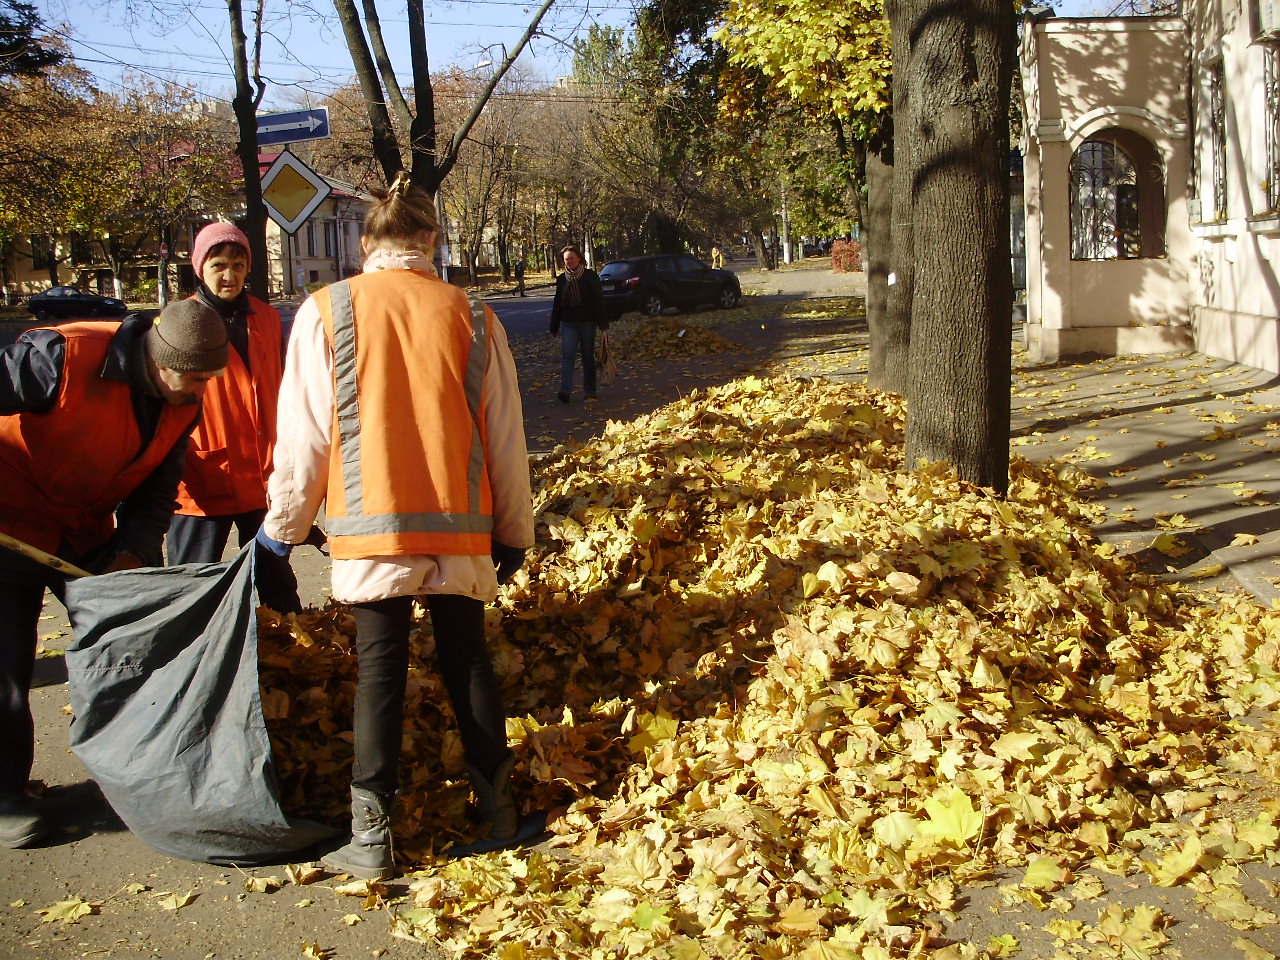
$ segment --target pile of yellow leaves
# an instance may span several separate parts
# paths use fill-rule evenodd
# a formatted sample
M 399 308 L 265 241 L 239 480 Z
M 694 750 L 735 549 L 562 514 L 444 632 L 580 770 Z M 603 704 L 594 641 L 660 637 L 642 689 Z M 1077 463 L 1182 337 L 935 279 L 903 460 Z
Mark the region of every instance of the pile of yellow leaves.
M 662 358 L 703 356 L 742 350 L 741 345 L 730 341 L 708 326 L 709 320 L 668 316 L 621 319 L 610 326 L 610 342 L 619 361 L 644 361 Z M 723 319 L 726 315 L 717 311 L 716 318 Z
M 1028 897 L 1062 886 L 1087 861 L 1123 875 L 1142 868 L 1159 884 L 1197 879 L 1218 904 L 1235 896 L 1223 865 L 1272 854 L 1280 837 L 1275 803 L 1226 820 L 1211 815 L 1220 801 L 1238 799 L 1240 775 L 1277 779 L 1271 740 L 1233 719 L 1275 701 L 1280 615 L 1237 596 L 1208 603 L 1145 579 L 1089 532 L 1093 509 L 1075 497 L 1087 474 L 1014 460 L 1009 497 L 999 500 L 939 469 L 900 471 L 903 417 L 895 399 L 860 386 L 747 378 L 619 425 L 546 467 L 537 497 L 538 549 L 501 601 L 493 648 L 506 688 L 522 798 L 554 813 L 551 845 L 448 862 L 431 859 L 431 844 L 457 835 L 466 798 L 456 740 L 437 679 L 415 658 L 406 741 L 406 794 L 397 831 L 425 864 L 393 926 L 398 935 L 438 942 L 464 955 L 504 958 L 859 958 L 984 956 L 977 947 L 924 948 L 956 903 L 960 886 L 1002 865 L 1025 868 Z M 264 637 L 264 694 L 291 803 L 312 803 L 324 777 L 339 780 L 352 684 L 347 623 L 334 610 Z

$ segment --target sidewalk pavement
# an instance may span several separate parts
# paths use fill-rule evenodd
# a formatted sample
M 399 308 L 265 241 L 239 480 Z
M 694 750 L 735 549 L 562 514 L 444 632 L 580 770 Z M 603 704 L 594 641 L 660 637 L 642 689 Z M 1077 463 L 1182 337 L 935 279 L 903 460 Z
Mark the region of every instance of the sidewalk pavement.
M 1086 494 L 1106 507 L 1106 516 L 1095 529 L 1100 539 L 1111 542 L 1163 579 L 1187 582 L 1203 589 L 1246 590 L 1266 604 L 1280 596 L 1280 375 L 1190 352 L 1124 357 L 1087 356 L 1052 364 L 1033 364 L 1022 347 L 1020 327 L 1013 336 L 1012 452 L 1032 460 L 1066 459 L 1107 484 Z M 751 271 L 740 274 L 745 292 L 757 295 L 849 295 L 847 277 L 831 273 L 824 259 L 810 264 L 804 262 L 770 273 Z M 819 375 L 840 379 L 865 377 L 865 354 L 851 350 L 847 332 L 833 333 L 822 352 L 848 358 L 833 367 L 815 351 L 794 373 L 810 367 Z
M 1016 358 L 1012 450 L 1033 460 L 1062 455 L 1107 483 L 1090 496 L 1105 505 L 1108 513 L 1095 529 L 1099 537 L 1142 559 L 1144 566 L 1166 579 L 1198 583 L 1202 588 L 1245 589 L 1267 604 L 1280 596 L 1280 468 L 1280 376 L 1188 351 L 1163 355 L 1088 359 L 1052 365 L 1032 365 Z

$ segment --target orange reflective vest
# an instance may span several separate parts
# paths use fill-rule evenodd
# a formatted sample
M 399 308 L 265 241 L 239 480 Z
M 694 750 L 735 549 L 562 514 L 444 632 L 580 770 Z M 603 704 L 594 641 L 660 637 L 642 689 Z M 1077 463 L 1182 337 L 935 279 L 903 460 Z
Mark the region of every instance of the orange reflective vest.
M 114 529 L 114 511 L 160 464 L 188 430 L 200 411 L 199 405 L 165 406 L 153 436 L 144 447 L 133 406 L 131 385 L 100 376 L 119 322 L 65 323 L 56 329 L 65 337 L 64 362 L 57 401 L 50 411 L 0 416 L 0 530 L 49 553 L 56 552 L 64 539 L 80 554 L 106 543 Z
M 178 490 L 178 514 L 190 516 L 227 516 L 263 509 L 266 505 L 266 480 L 269 475 L 276 432 L 276 411 L 282 372 L 282 333 L 279 313 L 269 305 L 251 296 L 248 317 L 250 362 L 247 366 L 237 350 L 231 348 L 225 373 L 209 383 L 202 402 L 203 416 L 191 436 L 183 478 Z
M 329 286 L 314 295 L 334 358 L 335 413 L 326 506 L 326 526 L 333 558 L 346 559 L 380 556 L 490 555 L 494 505 L 487 467 L 484 384 L 492 334 L 486 307 L 469 302 L 463 291 L 426 274 L 408 270 L 387 270 L 368 273 Z

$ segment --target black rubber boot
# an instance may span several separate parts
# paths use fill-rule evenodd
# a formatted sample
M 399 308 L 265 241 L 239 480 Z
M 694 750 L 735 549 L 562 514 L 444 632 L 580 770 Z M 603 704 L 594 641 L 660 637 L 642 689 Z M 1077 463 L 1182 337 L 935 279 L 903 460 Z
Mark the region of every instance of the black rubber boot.
M 25 794 L 21 792 L 0 794 L 0 846 L 17 849 L 31 846 L 45 837 L 48 831 L 46 821 L 34 808 Z
M 510 786 L 510 777 L 515 761 L 515 755 L 510 753 L 499 765 L 491 778 L 487 778 L 471 764 L 467 762 L 466 767 L 475 795 L 480 820 L 490 827 L 490 840 L 507 840 L 516 837 L 519 825 L 519 815 Z
M 351 789 L 352 801 L 352 838 L 350 843 L 322 858 L 322 862 L 331 869 L 367 880 L 385 880 L 395 875 L 390 819 L 395 801 L 395 796 L 384 797 L 354 785 Z

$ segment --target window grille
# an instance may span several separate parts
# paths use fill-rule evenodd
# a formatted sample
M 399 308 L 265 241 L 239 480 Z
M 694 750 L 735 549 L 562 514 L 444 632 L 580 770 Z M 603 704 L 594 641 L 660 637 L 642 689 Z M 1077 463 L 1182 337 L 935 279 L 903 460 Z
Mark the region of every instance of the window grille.
M 1225 73 L 1223 64 L 1219 62 L 1210 67 L 1209 78 L 1209 136 L 1210 160 L 1209 168 L 1212 178 L 1213 220 L 1221 221 L 1227 219 L 1227 150 Z
M 1280 44 L 1273 43 L 1264 46 L 1264 99 L 1266 114 L 1264 119 L 1265 155 L 1264 185 L 1268 213 L 1280 210 Z
M 52 267 L 55 259 L 54 246 L 52 239 L 47 237 L 38 237 L 30 234 L 28 241 L 31 252 L 33 270 L 46 270 Z
M 1138 205 L 1139 191 L 1135 169 L 1129 157 L 1112 142 L 1091 139 L 1080 146 L 1072 158 L 1070 174 L 1071 232 L 1072 260 L 1106 260 L 1142 257 Z

